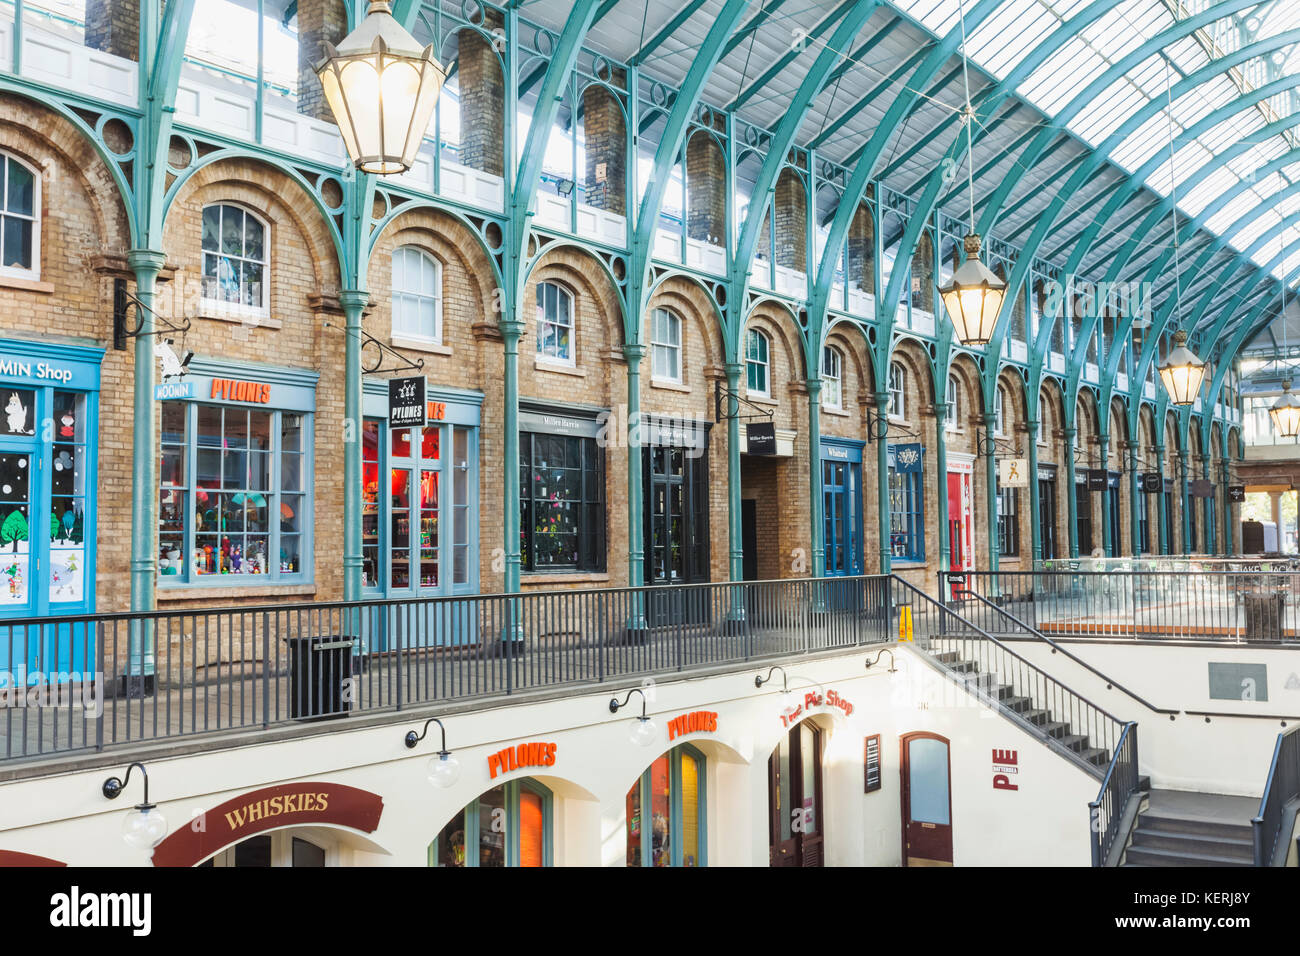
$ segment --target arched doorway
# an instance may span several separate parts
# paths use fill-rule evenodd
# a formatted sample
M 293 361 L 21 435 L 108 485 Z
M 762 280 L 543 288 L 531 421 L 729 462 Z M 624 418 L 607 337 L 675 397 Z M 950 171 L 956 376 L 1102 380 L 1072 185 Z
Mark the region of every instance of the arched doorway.
M 440 867 L 540 867 L 552 865 L 552 838 L 553 794 L 549 788 L 532 778 L 523 778 L 503 783 L 484 792 L 459 811 L 442 829 L 428 850 L 428 865 Z
M 300 868 L 326 867 L 330 848 L 289 830 L 280 830 L 252 836 L 219 852 L 196 866 L 201 867 L 226 868 L 293 867 Z
M 915 732 L 902 736 L 900 763 L 904 866 L 951 866 L 953 861 L 950 780 L 949 739 L 930 732 Z
M 769 830 L 770 866 L 820 867 L 824 864 L 824 830 L 822 764 L 825 740 L 825 732 L 812 720 L 804 720 L 794 727 L 778 743 L 769 758 Z
M 634 867 L 694 867 L 707 865 L 707 800 L 705 755 L 690 744 L 681 744 L 653 761 L 632 786 L 626 795 L 626 863 Z

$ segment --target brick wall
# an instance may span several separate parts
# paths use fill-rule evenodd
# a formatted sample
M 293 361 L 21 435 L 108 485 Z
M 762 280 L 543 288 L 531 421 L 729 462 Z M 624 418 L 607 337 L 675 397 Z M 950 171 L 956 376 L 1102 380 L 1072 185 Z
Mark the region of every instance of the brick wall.
M 592 82 L 583 91 L 582 98 L 585 141 L 585 168 L 586 203 L 591 206 L 621 215 L 626 213 L 626 131 L 621 106 L 613 93 L 600 83 Z M 616 89 L 625 89 L 626 75 L 624 70 L 614 70 L 609 83 Z
M 776 247 L 775 262 L 779 266 L 805 273 L 807 260 L 806 234 L 808 200 L 803 181 L 795 170 L 788 166 L 782 170 L 775 185 L 773 199 L 773 209 L 775 213 Z
M 475 30 L 463 29 L 458 34 L 459 52 L 457 61 L 461 120 L 461 162 L 471 168 L 497 176 L 504 174 L 505 110 L 504 83 L 498 56 L 491 43 Z M 485 27 L 490 30 L 502 26 L 501 14 L 488 9 Z
M 85 45 L 90 48 L 133 60 L 139 60 L 139 0 L 85 0 Z
M 726 171 L 723 153 L 716 140 L 705 131 L 697 131 L 688 138 L 686 152 L 687 228 L 688 238 L 720 244 L 725 234 Z
M 315 71 L 315 64 L 324 58 L 323 43 L 337 44 L 347 35 L 347 15 L 343 0 L 298 0 L 297 11 L 298 37 L 298 109 L 300 113 L 322 120 L 334 121 L 326 102 L 323 89 Z

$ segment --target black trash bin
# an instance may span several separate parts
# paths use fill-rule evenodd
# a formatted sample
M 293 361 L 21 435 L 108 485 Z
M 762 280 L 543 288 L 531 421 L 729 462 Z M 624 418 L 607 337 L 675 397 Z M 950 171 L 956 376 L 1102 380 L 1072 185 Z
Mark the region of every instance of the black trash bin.
M 1243 599 L 1245 615 L 1245 639 L 1251 641 L 1281 641 L 1286 599 L 1285 594 L 1258 589 L 1244 594 Z
M 346 716 L 353 706 L 351 696 L 347 693 L 351 684 L 353 661 L 353 639 L 338 635 L 315 635 L 317 636 L 287 638 L 289 670 L 289 712 L 292 719 L 321 719 Z

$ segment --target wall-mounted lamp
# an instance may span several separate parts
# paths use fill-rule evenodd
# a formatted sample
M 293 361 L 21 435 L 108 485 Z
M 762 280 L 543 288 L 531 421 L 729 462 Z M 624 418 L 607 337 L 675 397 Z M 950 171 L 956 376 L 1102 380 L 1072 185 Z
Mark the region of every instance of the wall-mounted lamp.
M 890 658 L 890 665 L 888 669 L 888 673 L 896 673 L 897 669 L 895 665 L 894 656 L 891 649 L 883 649 L 878 651 L 874 658 L 866 660 L 865 666 L 868 670 L 879 663 L 883 655 L 888 654 Z
M 132 770 L 139 767 L 143 781 L 143 802 L 135 805 L 125 816 L 122 823 L 122 837 L 127 844 L 138 849 L 148 849 L 157 845 L 167 833 L 166 819 L 149 800 L 147 773 L 143 764 L 136 762 L 129 765 L 124 780 L 114 776 L 107 779 L 100 789 L 106 799 L 113 800 L 120 796 L 130 779 Z
M 558 194 L 563 197 L 567 197 L 571 195 L 575 186 L 575 181 L 571 179 L 560 179 L 556 181 L 556 190 Z
M 781 665 L 774 665 L 768 669 L 767 676 L 756 675 L 754 682 L 756 688 L 760 688 L 772 679 L 774 672 L 779 670 L 782 675 L 782 691 L 780 697 L 781 713 L 788 714 L 796 708 L 788 686 L 788 676 Z
M 609 703 L 609 709 L 611 713 L 616 713 L 630 702 L 632 694 L 639 694 L 642 699 L 642 712 L 629 730 L 629 737 L 632 742 L 640 746 L 649 746 L 657 739 L 657 727 L 653 719 L 646 714 L 646 696 L 640 688 L 633 688 L 627 694 L 621 703 L 616 697 L 611 699 Z
M 439 752 L 428 761 L 427 774 L 431 783 L 442 789 L 450 788 L 458 781 L 461 769 L 459 762 L 447 749 L 446 742 L 445 727 L 437 717 L 430 717 L 425 723 L 421 732 L 417 735 L 415 731 L 409 731 L 404 738 L 404 744 L 409 750 L 414 748 L 426 737 L 430 724 L 437 723 L 441 732 L 441 744 Z

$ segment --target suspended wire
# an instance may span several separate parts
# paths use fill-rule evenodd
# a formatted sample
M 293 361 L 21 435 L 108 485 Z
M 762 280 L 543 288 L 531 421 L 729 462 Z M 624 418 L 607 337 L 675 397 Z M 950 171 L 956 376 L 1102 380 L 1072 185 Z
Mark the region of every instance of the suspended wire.
M 1170 59 L 1164 56 L 1166 86 L 1169 150 L 1171 203 L 1173 226 L 1173 249 L 1175 260 L 1175 307 L 1178 318 L 1178 327 L 1182 330 L 1183 320 L 1181 293 L 1181 272 L 1180 245 L 1178 233 L 1178 214 L 1174 143 L 1171 74 Z

